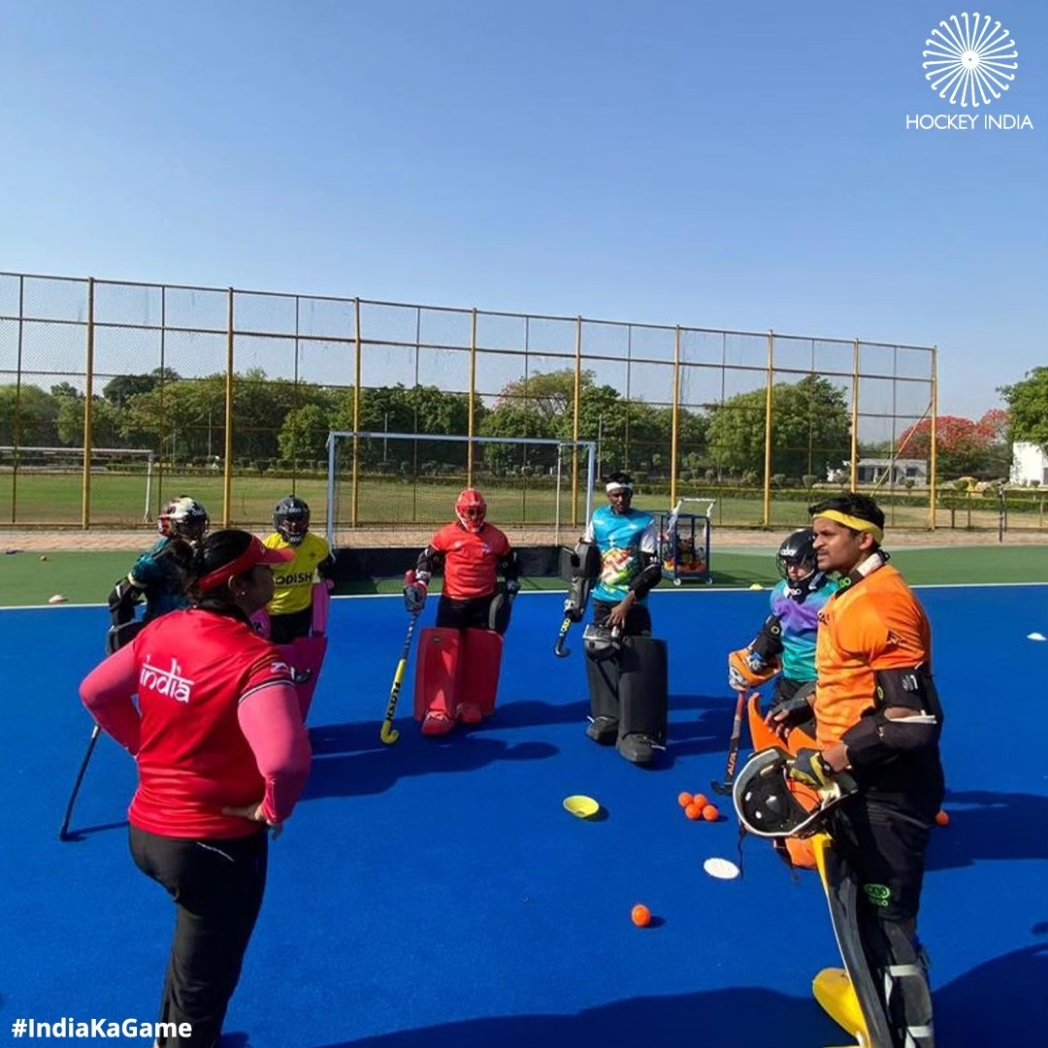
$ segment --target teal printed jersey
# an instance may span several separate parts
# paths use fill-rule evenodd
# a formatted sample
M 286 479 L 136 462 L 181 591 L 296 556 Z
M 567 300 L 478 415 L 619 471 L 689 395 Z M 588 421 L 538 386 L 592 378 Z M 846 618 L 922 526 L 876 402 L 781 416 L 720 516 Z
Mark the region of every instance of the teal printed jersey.
M 602 561 L 600 581 L 593 593 L 594 600 L 611 603 L 618 603 L 627 597 L 630 584 L 642 569 L 641 553 L 656 554 L 656 531 L 654 517 L 649 513 L 631 509 L 627 514 L 617 515 L 609 505 L 595 511 L 583 539 L 595 543 L 600 552 Z
M 818 586 L 809 591 L 801 602 L 791 598 L 787 582 L 781 581 L 773 589 L 770 598 L 771 613 L 779 618 L 782 631 L 781 638 L 783 646 L 782 661 L 782 673 L 784 678 L 802 682 L 815 681 L 817 677 L 815 662 L 816 654 L 816 643 L 819 613 L 838 589 L 838 584 L 822 575 Z

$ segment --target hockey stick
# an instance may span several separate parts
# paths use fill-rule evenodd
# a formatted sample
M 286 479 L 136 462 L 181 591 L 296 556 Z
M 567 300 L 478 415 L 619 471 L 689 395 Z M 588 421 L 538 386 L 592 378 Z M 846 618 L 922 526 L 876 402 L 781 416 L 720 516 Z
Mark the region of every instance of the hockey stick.
M 567 635 L 574 621 L 571 617 L 565 617 L 559 631 L 554 650 L 555 656 L 559 658 L 568 657 L 571 651 L 564 647 Z
M 742 732 L 742 724 L 748 699 L 748 692 L 744 690 L 738 693 L 727 759 L 726 772 L 726 777 L 723 782 L 711 781 L 711 789 L 719 795 L 731 795 L 738 761 Z
M 59 840 L 68 841 L 71 837 L 68 831 L 76 800 L 89 763 L 101 732 L 100 726 L 96 723 L 93 728 L 87 749 L 80 768 L 65 812 L 65 816 L 59 832 Z
M 399 737 L 399 732 L 394 729 L 392 724 L 406 670 L 408 657 L 415 629 L 421 610 L 412 614 L 401 656 L 396 668 L 384 720 L 380 732 L 380 740 L 387 745 L 392 745 L 396 743 Z

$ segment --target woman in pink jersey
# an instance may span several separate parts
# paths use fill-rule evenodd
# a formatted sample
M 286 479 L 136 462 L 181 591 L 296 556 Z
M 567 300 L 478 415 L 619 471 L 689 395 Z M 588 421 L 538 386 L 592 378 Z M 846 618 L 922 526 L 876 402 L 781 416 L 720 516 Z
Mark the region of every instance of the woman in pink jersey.
M 262 901 L 266 881 L 268 829 L 279 827 L 290 815 L 309 777 L 310 750 L 290 669 L 272 644 L 254 632 L 248 618 L 268 603 L 273 594 L 272 565 L 290 560 L 290 551 L 267 549 L 257 538 L 237 529 L 211 533 L 196 549 L 190 571 L 191 608 L 160 617 L 99 666 L 81 683 L 81 699 L 103 729 L 136 758 L 140 781 L 129 811 L 131 852 L 140 869 L 167 889 L 177 904 L 177 922 L 159 1021 L 192 1024 L 192 1037 L 160 1039 L 167 1048 L 216 1046 Z

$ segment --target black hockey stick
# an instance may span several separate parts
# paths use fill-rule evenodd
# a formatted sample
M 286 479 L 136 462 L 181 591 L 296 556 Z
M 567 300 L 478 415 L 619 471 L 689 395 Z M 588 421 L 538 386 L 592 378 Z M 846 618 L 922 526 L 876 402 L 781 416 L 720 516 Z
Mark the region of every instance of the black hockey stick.
M 748 698 L 748 692 L 744 690 L 739 692 L 736 704 L 727 760 L 726 777 L 723 782 L 711 781 L 711 789 L 719 795 L 731 795 L 738 761 L 742 732 L 742 725 Z
M 95 724 L 92 731 L 87 749 L 80 768 L 65 812 L 65 816 L 59 832 L 59 839 L 66 842 L 72 838 L 68 831 L 74 808 L 88 765 L 101 732 L 100 726 Z

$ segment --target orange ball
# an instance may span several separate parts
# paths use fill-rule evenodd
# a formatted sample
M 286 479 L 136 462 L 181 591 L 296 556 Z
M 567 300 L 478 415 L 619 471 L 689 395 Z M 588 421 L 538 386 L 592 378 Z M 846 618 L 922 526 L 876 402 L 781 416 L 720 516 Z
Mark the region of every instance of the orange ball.
M 692 803 L 696 804 L 700 809 L 700 810 L 706 807 L 709 803 L 708 798 L 702 793 L 693 794 Z
M 720 816 L 719 810 L 715 805 L 707 804 L 702 810 L 701 815 L 704 820 L 709 822 L 713 822 L 718 820 Z
M 678 796 L 678 802 L 681 807 L 685 808 L 693 802 L 693 798 L 691 794 L 686 792 L 681 792 Z
M 687 818 L 691 820 L 697 820 L 701 818 L 703 809 L 691 802 L 684 810 Z
M 653 918 L 650 910 L 645 904 L 636 904 L 631 911 L 631 921 L 638 927 L 647 927 Z
M 940 810 L 935 817 L 936 824 L 941 827 L 945 827 L 949 825 L 951 820 L 949 814 L 944 810 Z

